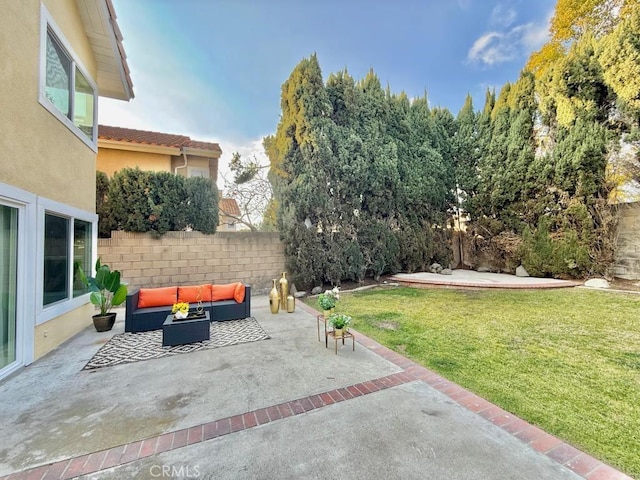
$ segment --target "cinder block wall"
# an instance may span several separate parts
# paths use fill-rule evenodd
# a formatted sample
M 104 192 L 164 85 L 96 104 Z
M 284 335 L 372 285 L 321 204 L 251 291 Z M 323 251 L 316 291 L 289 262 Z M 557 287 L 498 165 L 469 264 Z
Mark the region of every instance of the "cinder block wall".
M 267 292 L 271 286 L 271 279 L 278 279 L 285 270 L 284 248 L 278 233 L 264 232 L 219 232 L 213 235 L 207 235 L 200 232 L 168 232 L 157 240 L 147 233 L 136 233 L 113 231 L 111 239 L 98 239 L 98 253 L 102 262 L 120 271 L 130 290 L 141 287 L 155 287 L 177 285 L 190 285 L 204 283 L 227 283 L 241 281 L 252 286 L 255 293 Z
M 615 264 L 613 273 L 615 277 L 630 280 L 640 280 L 640 202 L 633 203 L 623 204 L 619 205 L 620 211 L 618 230 L 617 246 Z

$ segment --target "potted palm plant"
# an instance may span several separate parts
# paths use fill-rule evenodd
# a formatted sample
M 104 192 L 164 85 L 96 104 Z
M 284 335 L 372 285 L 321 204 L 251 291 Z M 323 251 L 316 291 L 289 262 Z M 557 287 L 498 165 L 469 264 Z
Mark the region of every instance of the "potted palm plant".
M 112 329 L 115 322 L 116 313 L 111 311 L 114 306 L 121 305 L 126 300 L 127 292 L 127 286 L 120 281 L 121 273 L 117 270 L 111 271 L 110 266 L 101 264 L 99 257 L 95 265 L 95 277 L 86 277 L 81 268 L 79 268 L 80 277 L 90 291 L 90 301 L 99 308 L 100 312 L 92 317 L 94 326 L 98 332 L 108 331 Z

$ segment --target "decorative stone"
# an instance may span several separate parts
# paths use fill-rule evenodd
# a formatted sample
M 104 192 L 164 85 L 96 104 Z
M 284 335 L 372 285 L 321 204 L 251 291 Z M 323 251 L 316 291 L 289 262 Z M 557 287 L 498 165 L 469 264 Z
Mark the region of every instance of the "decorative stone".
M 316 286 L 311 290 L 311 294 L 313 295 L 317 295 L 323 292 L 322 287 L 318 286 Z
M 524 266 L 521 265 L 516 268 L 516 269 L 515 275 L 518 277 L 528 277 L 530 276 Z
M 584 285 L 585 287 L 594 288 L 607 289 L 611 288 L 609 283 L 606 279 L 600 278 L 593 278 L 595 279 L 590 279 L 585 282 Z
M 433 273 L 439 273 L 442 271 L 442 267 L 441 265 L 437 263 L 433 263 L 430 267 L 430 272 Z
M 446 269 L 442 269 L 442 271 L 440 273 L 443 275 L 452 275 L 452 270 L 448 268 L 444 268 Z
M 307 294 L 307 292 L 303 291 L 296 291 L 294 295 L 295 298 L 301 298 L 306 296 Z

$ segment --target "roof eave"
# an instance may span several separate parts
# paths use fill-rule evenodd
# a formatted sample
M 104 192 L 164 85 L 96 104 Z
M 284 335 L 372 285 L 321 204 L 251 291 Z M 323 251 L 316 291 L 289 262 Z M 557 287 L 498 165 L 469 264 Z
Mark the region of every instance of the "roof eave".
M 126 53 L 122 44 L 123 38 L 117 23 L 114 7 L 111 0 L 76 0 L 82 19 L 85 31 L 98 64 L 96 82 L 98 86 L 99 96 L 128 101 L 134 98 L 133 86 L 128 65 L 126 59 Z
M 163 154 L 176 156 L 181 155 L 180 148 L 174 147 L 150 144 L 146 144 L 124 141 L 110 139 L 98 138 L 98 148 L 106 148 L 116 150 L 121 150 L 151 153 Z
M 205 149 L 190 147 L 182 147 L 184 153 L 189 155 L 212 158 L 219 158 L 222 152 L 220 148 L 210 149 Z

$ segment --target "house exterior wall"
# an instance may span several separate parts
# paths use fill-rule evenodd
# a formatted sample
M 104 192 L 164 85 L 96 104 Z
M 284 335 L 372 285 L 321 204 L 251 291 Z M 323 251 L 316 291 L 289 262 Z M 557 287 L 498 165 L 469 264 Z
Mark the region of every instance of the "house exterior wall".
M 219 223 L 218 227 L 216 231 L 218 232 L 225 231 L 236 231 L 237 229 L 236 225 L 237 221 L 234 219 L 226 215 L 219 212 Z
M 178 175 L 187 176 L 188 168 L 184 167 L 184 158 L 179 155 L 172 155 L 168 153 L 153 152 L 129 150 L 122 148 L 119 144 L 118 148 L 110 148 L 107 146 L 99 146 L 96 166 L 97 170 L 106 173 L 110 178 L 117 171 L 127 167 L 132 168 L 137 167 L 144 171 L 148 171 L 177 173 Z M 187 155 L 187 167 L 193 167 L 201 169 L 207 169 L 209 172 L 209 176 L 214 182 L 217 182 L 217 173 L 218 159 L 191 155 Z M 140 148 L 137 144 L 135 148 Z
M 38 102 L 40 51 L 40 2 L 36 0 L 26 0 L 18 2 L 7 2 L 0 17 L 0 54 L 3 64 L 0 74 L 0 83 L 4 86 L 0 91 L 0 147 L 3 159 L 0 171 L 0 181 L 50 199 L 95 213 L 95 153 Z M 73 41 L 74 52 L 91 75 L 96 76 L 95 66 L 77 8 L 74 0 L 49 0 L 44 2 L 53 18 L 69 41 Z
M 97 159 L 97 170 L 106 173 L 110 178 L 117 171 L 127 167 L 133 168 L 138 167 L 144 171 L 171 171 L 172 156 L 168 154 L 132 151 L 99 147 Z
M 252 285 L 253 290 L 266 292 L 271 287 L 271 279 L 279 278 L 285 269 L 284 247 L 278 233 L 264 232 L 251 232 L 217 233 L 213 235 L 207 235 L 200 232 L 169 232 L 159 239 L 153 238 L 149 233 L 133 233 L 114 230 L 110 239 L 98 239 L 98 253 L 104 263 L 110 264 L 111 268 L 120 270 L 124 281 L 128 283 L 130 292 L 134 288 L 211 283 L 229 283 L 239 281 Z
M 188 167 L 193 167 L 201 169 L 207 169 L 209 172 L 209 177 L 216 181 L 217 179 L 217 170 L 212 172 L 210 168 L 210 160 L 209 158 L 190 155 L 187 155 L 187 167 L 183 168 L 184 164 L 184 158 L 181 156 L 176 156 L 172 157 L 171 172 L 176 172 L 178 175 L 187 176 Z
M 91 324 L 91 317 L 96 314 L 95 307 L 89 303 L 53 319 L 47 322 L 40 324 L 35 327 L 34 343 L 34 360 L 43 356 Z
M 18 353 L 15 364 L 19 367 L 32 362 L 91 324 L 92 307 L 87 295 L 63 300 L 53 305 L 43 306 L 44 230 L 45 212 L 81 220 L 97 226 L 95 214 L 95 180 L 96 152 L 39 102 L 43 21 L 49 18 L 55 26 L 65 49 L 94 82 L 97 75 L 96 62 L 75 0 L 23 0 L 3 3 L 3 10 L 0 16 L 0 57 L 2 61 L 0 72 L 0 168 L 0 203 L 15 206 L 19 210 L 16 324 Z M 48 17 L 42 13 L 42 5 L 48 11 Z M 95 255 L 97 247 L 94 239 L 92 249 Z M 7 374 L 5 368 L 0 375 Z

